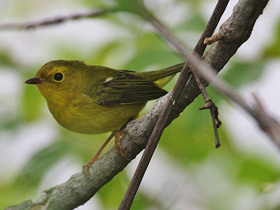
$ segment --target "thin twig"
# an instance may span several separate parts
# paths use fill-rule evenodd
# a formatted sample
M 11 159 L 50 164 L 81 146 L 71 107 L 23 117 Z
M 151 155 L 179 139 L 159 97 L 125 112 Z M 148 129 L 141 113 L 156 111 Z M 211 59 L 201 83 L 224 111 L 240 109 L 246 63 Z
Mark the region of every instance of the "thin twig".
M 198 87 L 204 99 L 205 103 L 206 106 L 204 106 L 199 110 L 205 109 L 209 109 L 211 115 L 214 132 L 215 138 L 215 147 L 217 148 L 221 146 L 218 133 L 218 129 L 221 124 L 221 122 L 218 117 L 218 109 L 214 102 L 211 100 L 208 94 L 204 84 L 201 81 L 198 74 L 194 68 L 188 68 L 190 69 Z M 169 42 L 173 41 L 178 46 L 174 48 L 182 55 L 184 54 L 183 50 L 187 47 L 182 44 L 183 43 L 178 43 L 181 41 L 174 40 L 170 40 L 171 34 L 167 28 L 150 12 L 146 9 L 144 8 L 145 13 L 148 19 L 154 26 L 158 31 L 160 31 L 162 36 Z M 216 27 L 217 23 L 218 24 L 217 20 L 219 20 L 229 1 L 230 0 L 220 0 L 217 4 L 211 17 L 209 21 L 211 20 L 216 23 L 216 25 L 211 22 L 212 23 L 208 25 L 212 25 L 212 24 Z M 201 36 L 201 38 L 198 43 L 197 48 L 200 48 L 205 49 L 206 46 L 204 42 L 203 43 L 203 38 L 213 35 L 208 32 L 207 33 L 207 34 Z M 198 55 L 202 56 L 204 51 L 200 51 Z M 216 10 L 219 10 L 218 14 L 214 14 Z M 167 30 L 164 29 L 166 28 Z
M 280 125 L 276 119 L 268 114 L 255 95 L 255 108 L 249 105 L 242 96 L 238 95 L 230 86 L 217 77 L 216 78 L 216 73 L 214 69 L 203 61 L 195 54 L 193 54 L 187 50 L 187 47 L 183 48 L 180 46 L 178 46 L 183 54 L 184 58 L 188 60 L 191 64 L 199 73 L 205 80 L 212 84 L 213 87 L 226 96 L 234 102 L 240 106 L 252 116 L 258 123 L 260 127 L 271 139 L 280 150 Z M 176 46 L 180 41 L 169 33 L 169 40 L 173 47 L 177 48 Z M 230 31 L 226 31 L 227 33 L 222 32 L 223 38 L 227 38 L 228 32 Z M 261 2 L 265 5 L 269 0 Z M 255 2 L 251 0 L 253 4 Z
M 259 114 L 259 116 L 262 120 L 263 121 L 267 123 L 259 123 L 260 127 L 267 132 L 271 139 L 274 139 L 280 150 L 280 127 L 279 123 L 275 118 L 268 114 L 264 107 L 259 98 L 256 94 L 252 94 L 255 101 L 255 103 L 253 106 L 255 109 Z M 268 125 L 270 126 L 267 126 Z
M 190 77 L 189 66 L 187 62 L 183 68 L 174 88 L 171 94 L 171 98 L 167 102 L 154 128 L 144 152 L 129 186 L 125 195 L 119 207 L 119 210 L 129 210 L 142 180 L 149 163 L 157 145 L 165 127 L 167 126 L 172 108 L 176 103 L 179 98 L 184 87 L 187 81 Z M 196 51 L 202 56 L 206 46 L 203 41 L 206 36 L 211 36 L 215 29 L 229 1 L 220 0 L 218 3 L 200 39 L 195 48 Z M 175 39 L 173 39 L 173 35 L 155 18 L 151 16 L 152 14 L 147 11 L 144 5 L 142 6 L 146 11 L 148 19 L 152 22 L 156 29 L 160 31 L 161 35 L 166 39 L 173 44 L 173 45 L 179 52 L 183 53 L 184 51 L 181 47 L 181 43 Z
M 264 107 L 259 100 L 256 95 L 254 96 L 255 100 L 255 103 L 253 107 L 247 103 L 245 99 L 234 91 L 234 89 L 217 77 L 214 69 L 206 65 L 199 60 L 197 56 L 193 56 L 193 60 L 192 63 L 203 78 L 213 85 L 213 87 L 226 96 L 234 102 L 240 106 L 254 118 L 258 123 L 261 129 L 266 133 L 280 150 L 280 125 L 278 121 L 273 117 L 266 112 Z
M 194 68 L 191 68 L 191 71 L 193 76 L 204 99 L 205 103 L 205 105 L 199 110 L 208 109 L 209 109 L 211 115 L 215 138 L 215 147 L 218 148 L 221 146 L 218 133 L 218 128 L 221 124 L 221 121 L 218 120 L 218 113 L 217 109 L 218 109 L 214 102 L 210 98 L 207 92 L 206 88 L 202 83 L 198 75 L 198 74 Z M 217 119 L 217 124 L 216 122 Z
M 210 110 L 210 112 L 212 120 L 212 124 L 214 129 L 215 141 L 215 147 L 218 148 L 221 146 L 220 139 L 219 141 L 218 131 L 217 129 L 221 126 L 222 122 L 219 120 L 218 115 L 219 115 L 218 108 L 208 96 L 208 94 L 202 93 L 204 97 L 205 105 L 200 108 L 199 109 L 199 110 L 208 109 Z M 200 91 L 204 91 L 204 90 L 200 88 Z
M 94 10 L 77 13 L 68 15 L 54 17 L 50 18 L 46 18 L 42 20 L 32 21 L 20 23 L 4 23 L 0 24 L 0 30 L 27 30 L 36 28 L 44 26 L 48 26 L 65 22 L 71 20 L 76 20 L 86 18 L 98 17 L 100 16 L 115 11 L 112 9 L 107 9 L 105 10 Z

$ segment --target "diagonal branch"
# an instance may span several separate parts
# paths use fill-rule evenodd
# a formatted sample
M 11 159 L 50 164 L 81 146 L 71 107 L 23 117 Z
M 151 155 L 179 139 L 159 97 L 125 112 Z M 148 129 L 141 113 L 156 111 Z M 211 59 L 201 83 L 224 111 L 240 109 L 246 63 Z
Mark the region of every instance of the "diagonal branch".
M 44 192 L 40 198 L 34 202 L 30 200 L 15 206 L 9 207 L 8 210 L 29 209 L 73 209 L 86 202 L 104 185 L 125 168 L 130 161 L 123 158 L 119 151 L 112 147 L 106 154 L 97 161 L 89 168 L 90 172 L 90 176 L 80 173 L 74 174 L 68 181 L 49 190 Z M 207 53 L 204 58 L 205 62 L 219 72 L 242 44 L 248 39 L 254 26 L 255 22 L 262 12 L 268 0 L 240 0 L 236 6 L 231 16 L 221 27 L 220 31 L 225 31 L 226 36 L 221 40 L 213 44 Z M 127 158 L 133 159 L 145 146 L 152 132 L 152 130 L 170 95 L 169 93 L 156 103 L 152 110 L 148 112 L 145 116 L 128 124 L 127 129 L 127 134 L 124 135 L 121 142 L 122 151 Z M 184 87 L 181 96 L 176 103 L 171 113 L 171 118 L 174 119 L 179 116 L 180 112 L 194 100 L 200 93 L 193 78 L 190 78 Z
M 78 13 L 68 15 L 60 16 L 34 21 L 19 23 L 4 23 L 0 24 L 0 30 L 28 30 L 41 27 L 44 26 L 48 26 L 57 24 L 65 22 L 71 20 L 76 20 L 86 18 L 98 17 L 108 13 L 110 13 L 114 11 L 113 9 L 109 9 L 105 10 L 94 10 Z
M 175 86 L 171 93 L 171 96 L 165 105 L 163 110 L 158 119 L 151 135 L 146 146 L 143 154 L 136 170 L 124 197 L 119 207 L 119 210 L 128 210 L 131 206 L 135 196 L 138 190 L 147 168 L 158 143 L 162 134 L 168 123 L 170 123 L 170 114 L 173 107 L 178 99 L 179 99 L 185 84 L 189 79 L 191 75 L 189 69 L 189 64 L 190 63 L 186 62 L 175 85 Z M 226 8 L 228 1 L 220 0 L 217 4 L 209 21 L 200 39 L 195 48 L 194 52 L 198 53 L 202 56 L 206 46 L 203 41 L 207 36 L 211 36 L 215 29 L 222 15 Z M 145 13 L 148 19 L 164 38 L 171 43 L 176 50 L 182 54 L 184 51 L 185 46 L 180 43 L 164 25 L 147 10 L 142 2 L 143 7 L 146 13 Z M 193 74 L 197 72 L 191 72 L 195 77 L 197 83 L 199 79 L 197 74 Z M 215 131 L 216 138 L 217 140 L 217 134 Z M 217 124 L 214 122 L 215 126 Z
M 190 70 L 204 99 L 205 105 L 199 110 L 209 109 L 211 114 L 213 125 L 215 136 L 215 144 L 216 148 L 220 147 L 220 143 L 217 129 L 221 125 L 221 121 L 218 118 L 218 108 L 210 98 L 207 92 L 206 88 L 202 83 L 198 74 L 193 68 L 188 67 L 188 71 Z M 219 0 L 207 25 L 198 43 L 195 48 L 194 53 L 198 53 L 201 58 L 207 45 L 203 41 L 205 38 L 211 36 L 215 29 L 220 19 L 228 4 L 229 0 Z M 184 52 L 187 48 L 183 43 L 183 42 L 175 38 L 167 27 L 162 24 L 159 19 L 156 18 L 152 13 L 147 10 L 143 4 L 144 11 L 148 19 L 161 35 L 163 37 L 186 59 L 185 52 Z M 173 92 L 173 96 L 174 100 L 178 100 L 175 96 L 181 94 L 182 89 L 180 90 L 175 87 Z M 165 118 L 169 118 L 169 115 L 166 115 Z M 177 80 L 178 83 L 183 81 Z M 182 83 L 185 84 L 187 80 Z M 178 94 L 175 92 L 178 91 Z

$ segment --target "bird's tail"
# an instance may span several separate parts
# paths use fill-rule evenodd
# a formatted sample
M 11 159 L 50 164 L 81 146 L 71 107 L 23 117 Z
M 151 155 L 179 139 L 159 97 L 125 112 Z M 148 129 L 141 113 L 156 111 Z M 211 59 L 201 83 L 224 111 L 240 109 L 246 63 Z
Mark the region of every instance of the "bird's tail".
M 155 83 L 157 86 L 162 87 L 166 85 L 175 75 L 177 73 L 181 71 L 184 65 L 184 63 L 180 63 L 166 68 L 154 71 L 145 72 L 141 72 L 140 75 L 146 79 Z

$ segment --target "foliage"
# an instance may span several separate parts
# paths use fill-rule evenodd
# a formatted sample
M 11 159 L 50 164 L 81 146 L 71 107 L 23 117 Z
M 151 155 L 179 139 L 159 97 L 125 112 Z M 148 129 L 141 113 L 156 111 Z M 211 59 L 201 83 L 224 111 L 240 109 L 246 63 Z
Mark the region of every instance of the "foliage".
M 11 50 L 8 42 L 0 47 L 0 73 L 7 68 L 13 69 L 20 77 L 22 81 L 19 87 L 15 85 L 19 90 L 16 96 L 11 95 L 9 99 L 14 103 L 19 100 L 15 107 L 15 112 L 19 114 L 11 118 L 0 111 L 0 131 L 4 134 L 0 136 L 0 144 L 10 148 L 16 142 L 21 145 L 21 136 L 17 135 L 21 129 L 28 131 L 28 126 L 44 121 L 51 118 L 46 111 L 45 102 L 35 88 L 23 84 L 24 80 L 32 76 L 45 59 L 51 57 L 57 59 L 81 59 L 89 63 L 114 67 L 112 63 L 123 69 L 142 71 L 142 70 L 163 68 L 183 61 L 169 46 L 150 29 L 144 18 L 137 1 L 123 0 L 114 1 L 82 1 L 78 6 L 82 8 L 103 7 L 114 6 L 118 12 L 108 16 L 100 17 L 104 24 L 109 24 L 110 33 L 117 33 L 121 31 L 125 36 L 113 36 L 104 43 L 96 43 L 86 53 L 78 44 L 74 49 L 71 43 L 77 40 L 66 39 L 68 34 L 63 33 L 67 26 L 58 25 L 50 29 L 36 29 L 32 32 L 4 32 L 17 38 L 13 45 L 14 49 L 19 50 L 15 46 L 28 39 L 21 37 L 31 34 L 34 39 L 45 40 L 41 37 L 45 32 L 49 37 L 58 35 L 54 46 L 49 40 L 50 49 L 46 50 L 48 54 L 35 61 L 23 62 L 24 58 L 29 56 L 27 47 L 23 48 L 20 56 Z M 263 186 L 268 183 L 276 186 L 280 176 L 280 170 L 275 166 L 280 163 L 272 158 L 258 152 L 247 154 L 234 145 L 234 138 L 224 125 L 219 131 L 223 146 L 219 150 L 214 149 L 214 137 L 209 112 L 197 110 L 203 104 L 203 100 L 199 98 L 188 107 L 165 131 L 158 148 L 172 161 L 172 166 L 178 166 L 183 175 L 194 177 L 192 180 L 204 201 L 193 204 L 204 209 L 248 209 L 252 210 L 273 208 L 265 202 L 273 191 L 263 190 Z M 41 184 L 45 179 L 46 174 L 62 159 L 70 156 L 78 162 L 80 168 L 91 156 L 97 150 L 108 134 L 90 136 L 75 134 L 56 126 L 57 135 L 50 139 L 48 144 L 32 150 L 26 162 L 14 172 L 11 167 L 0 166 L 6 171 L 0 173 L 0 179 L 8 179 L 0 183 L 0 209 L 20 202 L 36 195 Z M 227 82 L 236 88 L 240 88 L 253 82 L 261 77 L 265 66 L 272 58 L 279 58 L 279 23 L 273 41 L 265 47 L 261 56 L 248 61 L 235 59 L 228 64 L 222 76 Z M 206 22 L 205 16 L 200 8 L 205 1 L 174 1 L 161 7 L 169 15 L 175 15 L 176 11 L 169 11 L 167 7 L 171 5 L 180 5 L 185 9 L 192 8 L 187 17 L 174 21 L 170 27 L 177 33 L 197 40 Z M 129 183 L 127 172 L 123 172 L 98 192 L 97 196 L 104 209 L 116 209 L 120 202 Z M 133 209 L 176 209 L 176 202 L 166 205 L 169 201 L 152 199 L 147 190 L 140 190 L 133 205 Z M 230 204 L 244 201 L 239 196 L 244 188 L 249 192 L 243 196 L 249 200 L 256 195 L 262 203 L 262 207 L 255 207 L 251 201 L 239 206 Z M 223 98 L 209 87 L 209 91 L 215 102 L 222 104 Z M 81 33 L 87 33 L 88 27 L 92 27 L 90 21 L 97 21 L 90 18 L 88 25 L 81 25 L 79 29 Z M 0 92 L 0 107 L 4 106 L 3 100 L 8 97 Z M 25 16 L 27 11 L 21 11 L 18 3 L 17 16 Z M 9 1 L 5 7 L 17 6 L 15 1 Z M 47 8 L 55 8 L 56 2 L 50 1 Z M 2 31 L 0 32 L 0 41 L 4 43 L 9 37 L 1 37 Z M 28 10 L 44 10 L 38 4 L 36 8 L 28 8 Z M 169 91 L 175 83 L 174 81 L 166 87 Z M 7 162 L 11 164 L 7 156 L 0 163 Z M 73 22 L 72 30 L 81 23 Z M 192 41 L 185 40 L 188 45 L 193 45 Z M 21 148 L 26 151 L 31 145 Z M 52 119 L 47 123 L 56 124 Z M 214 193 L 208 193 L 212 187 Z M 18 154 L 14 150 L 12 156 Z M 77 5 L 73 2 L 69 3 L 62 3 Z M 98 34 L 101 28 L 96 28 Z M 6 134 L 9 140 L 4 140 Z M 161 171 L 156 172 L 161 176 Z M 226 186 L 232 187 L 227 190 Z M 189 194 L 193 193 L 190 188 Z M 62 32 L 63 36 L 59 37 Z

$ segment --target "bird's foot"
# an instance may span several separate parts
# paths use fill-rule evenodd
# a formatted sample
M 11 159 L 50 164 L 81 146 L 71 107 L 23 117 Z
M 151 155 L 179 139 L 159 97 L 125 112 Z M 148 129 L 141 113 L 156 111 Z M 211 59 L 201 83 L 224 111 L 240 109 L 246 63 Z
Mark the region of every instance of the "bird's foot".
M 85 175 L 90 175 L 89 167 L 99 159 L 99 153 L 97 153 L 84 165 L 83 166 L 83 170 L 82 170 Z
M 126 132 L 126 130 L 119 130 L 115 132 L 115 149 L 119 151 L 122 156 L 123 157 L 127 160 L 130 160 L 126 155 L 124 151 L 124 149 L 121 144 L 121 138 Z

